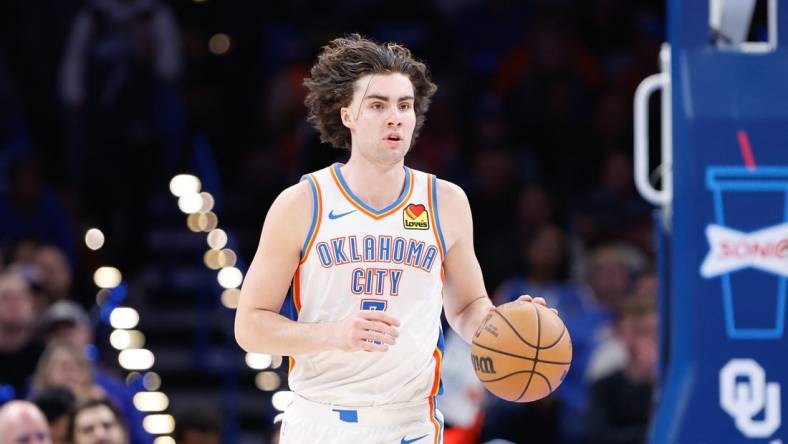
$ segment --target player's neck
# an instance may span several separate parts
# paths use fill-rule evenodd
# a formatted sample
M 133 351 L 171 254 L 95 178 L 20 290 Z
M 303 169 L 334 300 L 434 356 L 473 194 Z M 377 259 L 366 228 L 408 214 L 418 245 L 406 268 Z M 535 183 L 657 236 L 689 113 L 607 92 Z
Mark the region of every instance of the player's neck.
M 367 159 L 351 156 L 347 163 L 341 167 L 341 172 L 350 189 L 364 202 L 374 208 L 384 208 L 393 202 L 400 196 L 405 180 L 404 159 L 394 164 L 383 165 L 368 161 Z

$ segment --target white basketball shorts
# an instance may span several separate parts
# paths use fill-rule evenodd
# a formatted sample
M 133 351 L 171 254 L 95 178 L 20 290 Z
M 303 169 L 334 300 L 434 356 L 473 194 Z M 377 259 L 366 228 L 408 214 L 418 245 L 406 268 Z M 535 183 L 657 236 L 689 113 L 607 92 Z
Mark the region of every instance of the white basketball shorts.
M 279 444 L 442 444 L 443 430 L 443 416 L 434 406 L 434 400 L 426 401 L 405 406 L 345 407 L 313 402 L 296 395 L 293 403 L 286 409 L 282 422 Z

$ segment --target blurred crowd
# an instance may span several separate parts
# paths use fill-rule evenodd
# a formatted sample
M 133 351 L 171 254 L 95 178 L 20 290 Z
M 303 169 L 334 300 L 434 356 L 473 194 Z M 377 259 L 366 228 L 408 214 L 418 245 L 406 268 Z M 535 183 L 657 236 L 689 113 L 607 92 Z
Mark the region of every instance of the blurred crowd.
M 119 430 L 123 428 L 127 440 L 115 442 L 150 443 L 153 439 L 142 430 L 142 414 L 134 406 L 132 399 L 134 392 L 122 379 L 96 364 L 93 343 L 93 324 L 87 312 L 77 303 L 69 299 L 71 271 L 64 253 L 55 246 L 37 246 L 33 251 L 33 261 L 16 260 L 0 273 L 0 379 L 1 401 L 28 399 L 34 404 L 11 404 L 3 412 L 10 417 L 17 415 L 28 415 L 49 420 L 52 442 L 64 443 L 68 442 L 83 443 L 97 442 L 84 437 L 77 440 L 75 425 L 82 407 L 92 409 L 97 407 L 96 402 L 104 402 L 109 406 Z M 37 258 L 48 255 L 57 259 L 49 270 L 40 266 Z M 36 405 L 44 414 L 34 414 Z M 60 285 L 54 286 L 46 283 L 53 280 Z M 38 442 L 17 440 L 11 442 Z
M 117 430 L 118 442 L 150 442 L 131 400 L 134 392 L 115 370 L 98 365 L 91 343 L 98 332 L 90 281 L 97 259 L 82 247 L 81 234 L 87 226 L 102 226 L 114 242 L 103 254 L 133 273 L 145 259 L 137 245 L 152 222 L 145 214 L 151 194 L 163 191 L 172 173 L 200 168 L 206 145 L 220 175 L 228 226 L 240 234 L 242 255 L 250 259 L 266 209 L 277 193 L 304 173 L 347 158 L 346 152 L 323 146 L 305 120 L 303 80 L 320 46 L 335 36 L 357 31 L 378 41 L 401 41 L 429 66 L 439 89 L 420 137 L 406 162 L 459 184 L 467 191 L 475 217 L 475 244 L 488 289 L 497 304 L 526 293 L 541 296 L 558 309 L 572 336 L 575 354 L 571 370 L 555 395 L 532 404 L 513 404 L 486 397 L 462 358 L 464 343 L 449 338 L 444 380 L 450 401 L 442 404 L 449 427 L 445 443 L 499 442 L 634 443 L 643 442 L 653 405 L 657 363 L 657 319 L 652 210 L 634 191 L 631 164 L 631 105 L 635 85 L 657 69 L 657 53 L 664 36 L 664 4 L 657 0 L 406 0 L 394 3 L 354 0 L 334 3 L 305 0 L 282 2 L 169 2 L 162 0 L 12 0 L 0 6 L 0 391 L 0 401 L 15 399 L 0 410 L 0 444 L 8 423 L 28 424 L 34 437 L 46 419 L 53 442 L 93 442 L 83 437 Z M 212 426 L 195 435 L 217 437 L 218 421 L 191 421 Z

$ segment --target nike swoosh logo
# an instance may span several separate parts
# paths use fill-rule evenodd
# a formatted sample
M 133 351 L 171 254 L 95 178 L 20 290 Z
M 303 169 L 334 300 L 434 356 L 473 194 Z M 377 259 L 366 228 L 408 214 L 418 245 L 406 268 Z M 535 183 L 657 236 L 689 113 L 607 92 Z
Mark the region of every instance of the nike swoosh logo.
M 410 444 L 414 442 L 418 441 L 428 436 L 428 435 L 425 434 L 416 438 L 408 440 L 403 437 L 400 444 Z
M 333 210 L 331 210 L 328 216 L 331 220 L 337 219 L 350 214 L 356 211 L 357 210 L 352 210 L 344 213 L 334 214 Z

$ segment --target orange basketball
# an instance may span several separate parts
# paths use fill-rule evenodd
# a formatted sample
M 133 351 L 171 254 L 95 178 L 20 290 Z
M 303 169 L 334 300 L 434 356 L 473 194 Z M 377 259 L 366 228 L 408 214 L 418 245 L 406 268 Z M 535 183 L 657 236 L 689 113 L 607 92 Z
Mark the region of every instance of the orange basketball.
M 528 402 L 540 399 L 548 395 L 558 387 L 569 370 L 572 357 L 572 345 L 569 333 L 561 319 L 549 309 L 539 304 L 523 301 L 515 301 L 500 306 L 491 311 L 474 334 L 471 350 L 472 362 L 477 376 L 489 391 L 502 399 L 518 402 Z

